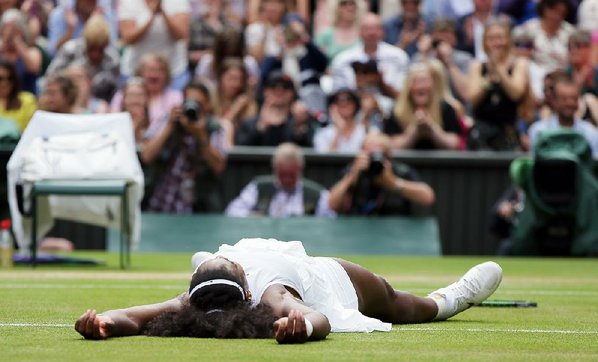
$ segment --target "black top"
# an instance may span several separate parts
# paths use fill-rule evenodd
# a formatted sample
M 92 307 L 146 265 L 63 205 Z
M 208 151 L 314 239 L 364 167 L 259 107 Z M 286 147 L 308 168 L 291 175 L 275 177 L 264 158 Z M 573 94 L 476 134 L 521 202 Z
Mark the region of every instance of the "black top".
M 456 113 L 452 106 L 442 100 L 441 106 L 442 127 L 444 131 L 457 134 L 457 135 L 461 136 L 462 132 Z M 393 114 L 383 122 L 383 133 L 393 136 L 392 135 L 403 133 L 403 129 Z M 420 140 L 412 147 L 415 149 L 436 149 L 437 147 L 429 140 Z
M 473 117 L 476 122 L 478 121 L 495 125 L 514 125 L 517 121 L 517 112 L 518 102 L 511 100 L 500 83 L 494 82 L 490 82 L 489 85 L 481 99 L 473 108 Z M 482 66 L 482 76 L 486 76 L 488 73 L 488 68 L 485 62 Z M 512 74 L 512 67 L 509 67 L 508 74 Z

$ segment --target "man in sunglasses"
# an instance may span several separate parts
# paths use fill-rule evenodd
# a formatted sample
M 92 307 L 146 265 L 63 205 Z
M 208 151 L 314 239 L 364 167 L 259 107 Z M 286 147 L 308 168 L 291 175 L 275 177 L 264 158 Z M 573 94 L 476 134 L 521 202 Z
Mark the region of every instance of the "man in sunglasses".
M 292 79 L 280 71 L 272 71 L 264 83 L 264 98 L 259 114 L 255 117 L 243 121 L 236 135 L 235 143 L 239 145 L 260 146 L 276 146 L 285 142 L 291 142 L 303 147 L 313 147 L 313 125 L 315 121 L 309 114 L 305 105 L 297 99 L 297 93 Z

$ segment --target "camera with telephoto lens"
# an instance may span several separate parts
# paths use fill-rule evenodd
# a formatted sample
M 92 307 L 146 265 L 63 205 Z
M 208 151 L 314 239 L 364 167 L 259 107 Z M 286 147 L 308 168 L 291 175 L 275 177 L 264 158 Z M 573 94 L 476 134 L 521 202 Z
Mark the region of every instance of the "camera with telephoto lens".
M 198 102 L 193 99 L 188 98 L 186 99 L 185 99 L 182 105 L 182 110 L 183 114 L 187 117 L 190 122 L 196 122 L 199 118 L 201 114 L 201 106 Z
M 384 168 L 384 162 L 385 158 L 384 153 L 380 152 L 372 152 L 370 155 L 370 162 L 369 167 L 367 171 L 367 175 L 371 177 L 373 177 L 377 176 L 381 174 Z

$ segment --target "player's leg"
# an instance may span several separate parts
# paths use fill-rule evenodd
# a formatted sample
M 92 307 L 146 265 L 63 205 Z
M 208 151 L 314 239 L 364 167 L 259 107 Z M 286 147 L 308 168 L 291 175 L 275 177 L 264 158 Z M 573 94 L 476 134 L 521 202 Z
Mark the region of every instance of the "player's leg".
M 424 297 L 419 297 L 409 293 L 394 290 L 387 281 L 364 268 L 356 264 L 341 259 L 337 259 L 349 276 L 357 293 L 359 305 L 359 309 L 364 315 L 379 319 L 385 322 L 398 323 L 419 323 L 431 321 L 437 315 L 438 309 L 436 302 L 430 298 Z
M 419 297 L 406 292 L 397 291 L 392 288 L 387 281 L 364 268 L 348 261 L 340 260 L 339 261 L 349 276 L 357 292 L 360 311 L 365 315 L 394 323 L 420 323 L 429 321 L 446 319 L 472 306 L 480 303 L 487 298 L 496 290 L 502 279 L 502 270 L 499 265 L 493 262 L 488 262 L 477 265 L 472 268 L 458 281 L 444 288 L 439 289 L 433 292 L 427 297 Z

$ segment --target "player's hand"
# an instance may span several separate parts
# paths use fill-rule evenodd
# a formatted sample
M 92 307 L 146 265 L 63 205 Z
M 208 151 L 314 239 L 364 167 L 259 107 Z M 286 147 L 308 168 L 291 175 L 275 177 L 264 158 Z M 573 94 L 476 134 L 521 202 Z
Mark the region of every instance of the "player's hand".
M 96 340 L 109 338 L 114 333 L 115 324 L 112 318 L 101 314 L 97 314 L 95 310 L 88 310 L 75 322 L 75 330 L 79 333 L 86 339 L 94 339 Z
M 288 317 L 281 318 L 274 322 L 275 337 L 278 343 L 283 344 L 294 344 L 305 343 L 308 339 L 305 321 L 303 313 L 297 310 L 290 310 Z

